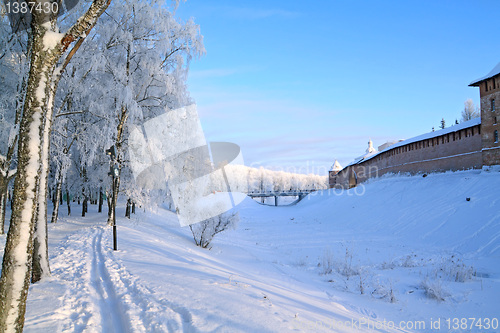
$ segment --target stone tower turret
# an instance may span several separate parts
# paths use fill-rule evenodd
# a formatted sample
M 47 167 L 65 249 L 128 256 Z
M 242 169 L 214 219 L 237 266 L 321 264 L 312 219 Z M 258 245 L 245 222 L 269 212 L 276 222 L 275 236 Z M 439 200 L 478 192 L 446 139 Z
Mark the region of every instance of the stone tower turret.
M 483 165 L 496 165 L 500 164 L 500 148 L 499 135 L 500 127 L 498 123 L 500 120 L 500 113 L 499 109 L 500 105 L 500 62 L 493 70 L 485 76 L 472 82 L 469 86 L 480 87 L 481 111 L 481 125 L 482 153 Z

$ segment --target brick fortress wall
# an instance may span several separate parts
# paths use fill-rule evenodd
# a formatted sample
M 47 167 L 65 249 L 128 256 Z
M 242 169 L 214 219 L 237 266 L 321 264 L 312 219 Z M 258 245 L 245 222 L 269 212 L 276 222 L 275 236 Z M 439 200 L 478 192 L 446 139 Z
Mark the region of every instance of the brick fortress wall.
M 461 170 L 482 167 L 482 154 L 481 125 L 477 124 L 473 126 L 453 132 L 431 138 L 418 141 L 387 150 L 358 164 L 351 165 L 345 168 L 337 174 L 330 173 L 330 187 L 345 188 L 350 188 L 372 177 L 378 177 L 388 173 L 408 173 L 413 174 L 421 172 L 437 172 L 449 170 Z

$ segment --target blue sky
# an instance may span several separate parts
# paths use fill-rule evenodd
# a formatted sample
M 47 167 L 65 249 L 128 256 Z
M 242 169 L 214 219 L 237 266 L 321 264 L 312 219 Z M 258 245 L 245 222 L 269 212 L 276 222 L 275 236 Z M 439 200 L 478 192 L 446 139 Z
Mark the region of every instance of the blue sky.
M 500 0 L 383 1 L 337 0 L 323 1 L 228 1 L 188 0 L 180 5 L 177 13 L 182 19 L 193 18 L 200 26 L 207 52 L 205 56 L 192 62 L 188 83 L 191 95 L 196 102 L 207 140 L 235 142 L 241 146 L 246 165 L 280 168 L 292 171 L 324 174 L 336 158 L 343 166 L 365 151 L 369 137 L 377 147 L 388 140 L 409 138 L 438 128 L 442 117 L 450 125 L 459 117 L 465 100 L 471 97 L 478 105 L 479 95 L 477 88 L 467 87 L 471 81 L 486 74 L 500 61 L 499 24 Z

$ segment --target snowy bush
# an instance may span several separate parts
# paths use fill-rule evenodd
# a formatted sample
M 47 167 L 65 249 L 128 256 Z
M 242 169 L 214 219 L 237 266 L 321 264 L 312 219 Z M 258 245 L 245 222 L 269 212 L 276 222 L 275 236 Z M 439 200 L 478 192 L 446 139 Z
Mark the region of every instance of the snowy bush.
M 461 282 L 461 283 L 473 280 L 473 279 L 476 274 L 475 267 L 465 264 L 462 258 L 456 255 L 451 255 L 451 257 L 443 257 L 437 264 L 432 274 L 435 278 L 444 279 L 447 281 L 457 282 Z
M 189 226 L 193 236 L 196 245 L 206 249 L 209 246 L 215 235 L 225 230 L 235 228 L 239 220 L 239 216 L 238 212 L 227 212 L 208 219 L 198 223 Z
M 416 261 L 417 256 L 416 254 L 412 254 L 410 255 L 406 255 L 408 256 L 404 257 L 401 263 L 401 267 L 409 268 L 416 267 L 420 265 L 420 263 Z
M 382 283 L 379 281 L 375 281 L 373 290 L 371 293 L 372 297 L 374 297 L 380 299 L 385 299 L 389 301 L 391 303 L 396 303 L 397 301 L 394 291 L 392 283 L 390 280 L 387 287 L 387 283 Z
M 345 260 L 343 264 L 343 266 L 340 272 L 343 276 L 347 277 L 347 279 L 354 275 L 359 275 L 359 273 L 358 269 L 354 268 L 353 269 L 352 262 L 353 256 L 352 251 L 351 253 L 347 247 L 346 246 Z
M 432 281 L 427 278 L 421 282 L 420 286 L 424 291 L 427 297 L 437 300 L 438 302 L 445 301 L 446 296 L 449 296 L 442 285 L 441 280 L 442 279 L 437 279 Z
M 355 276 L 360 274 L 358 267 L 353 267 L 352 263 L 353 259 L 353 255 L 351 251 L 346 246 L 344 261 L 335 261 L 334 255 L 330 248 L 326 248 L 324 249 L 320 264 L 319 262 L 317 267 L 321 267 L 320 274 L 324 275 L 333 273 L 334 268 L 336 272 L 349 280 L 350 276 Z
M 455 282 L 464 282 L 472 280 L 475 275 L 475 271 L 473 267 L 471 266 L 462 265 L 458 265 L 453 267 L 452 276 L 455 280 Z
M 396 266 L 394 262 L 383 261 L 379 266 L 379 269 L 383 270 L 394 269 Z
M 423 259 L 418 260 L 417 254 L 413 253 L 407 255 L 396 258 L 390 261 L 391 262 L 386 261 L 382 262 L 379 267 L 383 270 L 389 269 L 393 269 L 397 267 L 408 268 L 419 267 L 423 265 L 424 263 Z
M 332 252 L 330 248 L 325 248 L 323 252 L 322 261 L 320 266 L 321 268 L 321 274 L 327 275 L 332 273 L 334 268 L 334 257 Z
M 450 259 L 443 260 L 442 264 L 439 270 L 448 280 L 458 282 L 464 282 L 472 280 L 475 274 L 475 269 L 471 266 L 465 264 L 461 258 L 454 255 L 452 255 Z

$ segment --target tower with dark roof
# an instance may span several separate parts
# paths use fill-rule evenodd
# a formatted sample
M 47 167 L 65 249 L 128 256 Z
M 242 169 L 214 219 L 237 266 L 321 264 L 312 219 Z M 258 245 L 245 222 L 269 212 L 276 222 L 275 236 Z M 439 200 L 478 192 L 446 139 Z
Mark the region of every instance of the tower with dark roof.
M 500 62 L 487 75 L 472 82 L 471 82 L 469 86 L 479 87 L 480 91 L 481 109 L 481 126 L 482 148 L 482 153 L 483 165 L 500 165 L 500 143 L 499 136 L 500 128 L 499 124 L 500 118 Z

